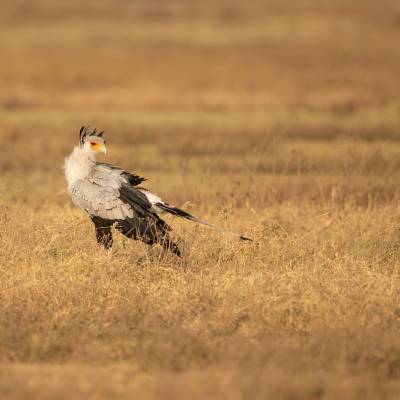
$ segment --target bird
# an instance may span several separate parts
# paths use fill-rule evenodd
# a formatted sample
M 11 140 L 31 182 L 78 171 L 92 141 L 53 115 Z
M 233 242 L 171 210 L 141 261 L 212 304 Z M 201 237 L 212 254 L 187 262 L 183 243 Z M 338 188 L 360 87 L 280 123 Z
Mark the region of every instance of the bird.
M 75 146 L 71 154 L 65 158 L 64 169 L 69 194 L 74 205 L 87 213 L 94 225 L 97 243 L 107 250 L 112 248 L 113 243 L 112 226 L 128 238 L 141 241 L 150 246 L 159 244 L 165 249 L 179 257 L 183 254 L 175 241 L 170 236 L 171 228 L 160 216 L 160 214 L 169 214 L 212 227 L 213 228 L 222 231 L 226 230 L 202 220 L 179 208 L 166 203 L 158 196 L 141 185 L 147 179 L 114 165 L 96 161 L 96 156 L 100 153 L 106 153 L 106 143 L 103 131 L 92 130 L 84 125 L 79 132 L 79 144 Z M 250 241 L 250 239 L 230 231 L 242 240 Z

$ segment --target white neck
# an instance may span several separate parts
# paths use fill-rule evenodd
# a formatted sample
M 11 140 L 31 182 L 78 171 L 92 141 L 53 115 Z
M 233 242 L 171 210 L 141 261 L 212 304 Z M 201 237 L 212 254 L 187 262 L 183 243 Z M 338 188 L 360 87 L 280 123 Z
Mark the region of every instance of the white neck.
M 88 151 L 83 148 L 76 146 L 70 155 L 65 159 L 64 166 L 65 174 L 68 185 L 70 187 L 78 180 L 86 178 L 90 173 L 95 161 L 95 153 L 91 151 Z

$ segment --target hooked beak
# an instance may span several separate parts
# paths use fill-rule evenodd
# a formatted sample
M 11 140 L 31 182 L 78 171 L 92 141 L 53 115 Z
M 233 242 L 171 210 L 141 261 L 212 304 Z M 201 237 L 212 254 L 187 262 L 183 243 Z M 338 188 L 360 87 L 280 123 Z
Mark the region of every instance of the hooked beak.
M 95 150 L 98 152 L 103 152 L 105 155 L 107 151 L 106 152 L 106 148 L 104 144 L 101 144 L 99 143 L 95 145 Z

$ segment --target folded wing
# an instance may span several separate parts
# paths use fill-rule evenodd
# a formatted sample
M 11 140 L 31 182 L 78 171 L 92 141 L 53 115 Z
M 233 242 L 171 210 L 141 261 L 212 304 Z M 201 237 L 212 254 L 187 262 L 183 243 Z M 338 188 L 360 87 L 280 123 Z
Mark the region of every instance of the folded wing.
M 141 240 L 148 244 L 159 243 L 179 255 L 179 248 L 168 238 L 168 233 L 171 229 L 154 211 L 153 206 L 144 193 L 135 186 L 141 184 L 145 179 L 108 164 L 98 163 L 92 168 L 92 173 L 86 178 L 76 182 L 70 189 L 70 194 L 75 205 L 89 213 L 96 226 L 97 241 L 101 240 L 103 230 L 109 235 L 108 227 L 113 225 L 125 235 L 131 238 Z

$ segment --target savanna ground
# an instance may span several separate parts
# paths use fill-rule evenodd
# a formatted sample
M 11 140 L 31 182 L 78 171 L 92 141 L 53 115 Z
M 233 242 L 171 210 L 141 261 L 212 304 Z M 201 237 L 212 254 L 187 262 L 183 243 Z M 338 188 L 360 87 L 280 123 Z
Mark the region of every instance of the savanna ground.
M 51 1 L 29 2 L 2 0 L 0 16 L 0 175 L 0 397 L 4 399 L 130 398 L 321 399 L 398 399 L 400 388 L 400 130 L 399 74 L 400 68 L 400 6 L 397 1 L 212 1 Z M 62 169 L 63 159 L 77 142 L 79 127 L 85 123 L 106 130 L 108 145 L 107 159 L 150 179 L 147 186 L 169 201 L 209 220 L 255 238 L 254 243 L 243 243 L 200 226 L 168 218 L 186 254 L 181 261 L 171 255 L 159 261 L 147 259 L 143 244 L 127 241 L 117 233 L 114 253 L 109 256 L 96 246 L 92 224 L 68 199 Z

